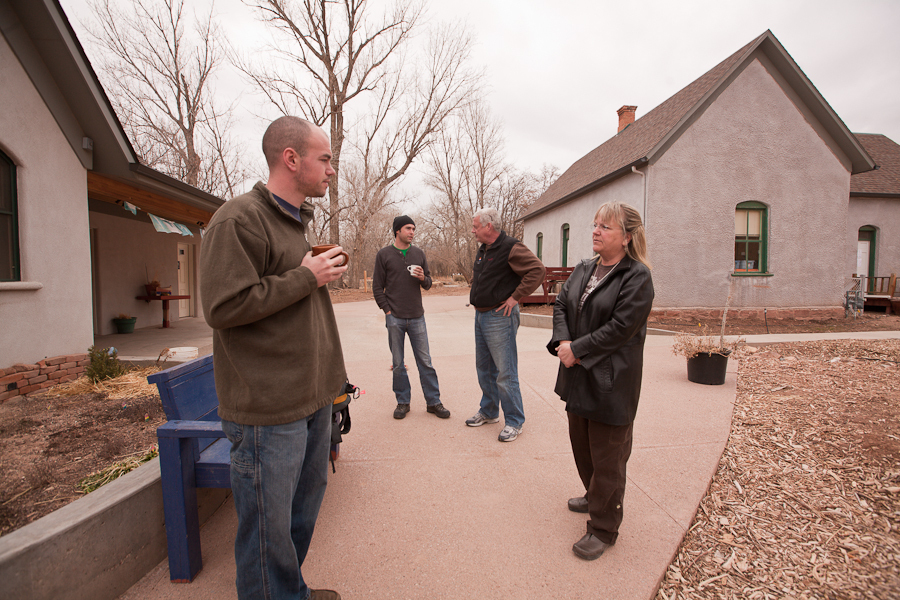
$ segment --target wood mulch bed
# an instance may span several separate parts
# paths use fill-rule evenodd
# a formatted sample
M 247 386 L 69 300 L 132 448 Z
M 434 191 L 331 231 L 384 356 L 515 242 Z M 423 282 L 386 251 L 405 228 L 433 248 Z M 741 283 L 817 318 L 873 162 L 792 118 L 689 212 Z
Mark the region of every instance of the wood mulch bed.
M 838 598 L 900 598 L 900 403 L 900 340 L 878 341 L 843 340 L 771 345 L 741 361 L 731 434 L 712 483 L 689 530 L 658 591 L 659 600 L 689 599 Z

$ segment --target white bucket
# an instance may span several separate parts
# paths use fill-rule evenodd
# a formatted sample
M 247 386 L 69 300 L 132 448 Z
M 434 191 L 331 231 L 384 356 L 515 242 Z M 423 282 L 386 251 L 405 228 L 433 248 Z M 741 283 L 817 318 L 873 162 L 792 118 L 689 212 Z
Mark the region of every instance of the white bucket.
M 169 349 L 169 351 L 167 360 L 174 361 L 186 361 L 198 358 L 198 347 L 174 347 Z

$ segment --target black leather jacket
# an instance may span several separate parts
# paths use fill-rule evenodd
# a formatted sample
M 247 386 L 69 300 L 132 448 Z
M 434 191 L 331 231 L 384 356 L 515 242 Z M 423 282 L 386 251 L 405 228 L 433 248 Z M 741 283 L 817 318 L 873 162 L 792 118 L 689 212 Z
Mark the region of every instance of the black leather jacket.
M 596 259 L 586 259 L 577 266 L 564 285 L 555 302 L 553 318 L 553 337 L 546 347 L 554 356 L 560 341 L 572 340 L 571 349 L 580 362 L 569 369 L 560 364 L 555 391 L 566 403 L 566 410 L 587 419 L 617 426 L 630 424 L 635 419 L 640 393 L 646 324 L 651 310 L 654 292 L 650 271 L 646 266 L 626 256 L 588 297 L 576 322 L 578 302 L 596 266 Z

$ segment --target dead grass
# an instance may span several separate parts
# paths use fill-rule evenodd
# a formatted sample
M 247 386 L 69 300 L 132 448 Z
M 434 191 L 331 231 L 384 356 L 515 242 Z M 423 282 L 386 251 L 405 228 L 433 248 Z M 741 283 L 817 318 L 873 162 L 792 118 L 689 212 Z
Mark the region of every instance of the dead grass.
M 143 368 L 135 368 L 118 377 L 93 383 L 85 376 L 80 377 L 74 381 L 58 385 L 39 392 L 32 393 L 32 398 L 55 398 L 88 394 L 104 394 L 108 400 L 119 400 L 150 395 L 157 395 L 157 387 L 147 382 L 146 377 L 166 367 L 151 366 Z

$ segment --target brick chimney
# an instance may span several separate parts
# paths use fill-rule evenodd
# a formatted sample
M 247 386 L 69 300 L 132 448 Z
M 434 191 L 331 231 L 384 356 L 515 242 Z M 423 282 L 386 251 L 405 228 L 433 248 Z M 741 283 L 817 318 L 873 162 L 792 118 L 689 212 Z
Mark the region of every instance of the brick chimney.
M 622 131 L 627 126 L 635 121 L 635 112 L 638 106 L 630 106 L 626 105 L 618 109 L 617 113 L 619 117 L 618 128 L 617 133 Z

